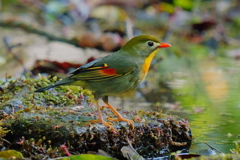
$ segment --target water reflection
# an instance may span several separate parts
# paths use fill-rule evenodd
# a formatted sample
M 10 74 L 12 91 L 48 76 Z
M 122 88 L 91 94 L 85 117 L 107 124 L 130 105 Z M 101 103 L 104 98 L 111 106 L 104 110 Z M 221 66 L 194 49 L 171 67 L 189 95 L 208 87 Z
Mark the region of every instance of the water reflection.
M 229 153 L 231 148 L 234 148 L 234 141 L 239 140 L 238 136 L 240 133 L 239 115 L 240 111 L 239 102 L 240 102 L 239 95 L 240 91 L 239 84 L 239 68 L 237 71 L 234 65 L 235 65 L 234 60 L 227 60 L 222 66 L 222 60 L 208 60 L 199 62 L 196 63 L 192 63 L 191 69 L 184 70 L 184 74 L 188 73 L 187 76 L 182 76 L 181 80 L 182 79 L 186 81 L 181 87 L 174 88 L 175 92 L 180 95 L 175 98 L 181 102 L 181 107 L 190 111 L 191 114 L 180 115 L 183 117 L 189 119 L 190 125 L 192 129 L 194 141 L 192 148 L 191 148 L 193 152 L 198 152 L 199 150 L 209 148 L 204 142 L 206 142 L 215 148 L 225 153 Z M 202 108 L 202 111 L 194 113 L 194 106 L 197 107 Z M 179 79 L 179 75 L 177 78 Z
M 140 97 L 141 101 L 137 101 L 143 105 L 135 104 L 126 104 L 132 108 L 133 110 L 135 105 L 137 110 L 162 110 L 163 113 L 176 115 L 189 120 L 192 131 L 193 139 L 193 143 L 191 148 L 191 152 L 196 153 L 202 150 L 210 148 L 204 143 L 207 143 L 213 147 L 224 153 L 230 153 L 230 149 L 234 148 L 235 146 L 234 142 L 239 140 L 240 130 L 240 97 L 240 64 L 233 59 L 228 59 L 220 58 L 210 59 L 206 58 L 201 60 L 187 57 L 185 58 L 180 58 L 172 56 L 165 59 L 159 64 L 157 69 L 151 71 L 146 78 L 150 85 L 140 88 L 142 97 Z M 142 103 L 143 96 L 148 103 Z

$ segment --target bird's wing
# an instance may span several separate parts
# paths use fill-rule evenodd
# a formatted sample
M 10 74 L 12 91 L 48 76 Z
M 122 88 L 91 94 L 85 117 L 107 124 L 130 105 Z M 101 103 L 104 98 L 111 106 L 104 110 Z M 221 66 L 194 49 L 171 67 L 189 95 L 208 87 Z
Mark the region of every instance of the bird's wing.
M 70 73 L 71 75 L 72 73 L 71 78 L 78 80 L 95 81 L 99 81 L 111 79 L 119 77 L 126 75 L 130 73 L 134 70 L 134 67 L 129 65 L 127 67 L 126 65 L 124 66 L 118 63 L 116 63 L 113 65 L 111 64 L 114 64 L 110 62 L 108 63 L 104 63 L 105 61 L 106 60 L 101 58 L 93 61 L 87 64 L 80 67 L 74 71 Z

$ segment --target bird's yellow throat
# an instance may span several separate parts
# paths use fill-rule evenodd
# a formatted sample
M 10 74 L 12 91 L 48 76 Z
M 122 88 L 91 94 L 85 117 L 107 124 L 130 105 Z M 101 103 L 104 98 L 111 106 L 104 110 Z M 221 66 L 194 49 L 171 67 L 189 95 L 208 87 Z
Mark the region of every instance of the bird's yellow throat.
M 157 49 L 151 53 L 145 60 L 143 66 L 142 64 L 143 77 L 143 79 L 146 75 L 148 71 L 153 58 L 154 58 L 156 54 L 159 50 L 160 49 Z

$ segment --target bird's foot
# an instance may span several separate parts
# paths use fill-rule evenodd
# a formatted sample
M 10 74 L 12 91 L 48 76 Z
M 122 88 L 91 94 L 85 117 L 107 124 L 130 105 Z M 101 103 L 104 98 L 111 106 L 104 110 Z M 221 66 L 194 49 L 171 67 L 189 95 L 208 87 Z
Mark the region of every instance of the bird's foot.
M 120 117 L 116 119 L 112 118 L 108 118 L 109 121 L 122 121 L 126 122 L 130 125 L 133 130 L 134 130 L 134 122 L 135 121 L 131 120 L 121 117 Z
M 91 120 L 88 122 L 93 123 L 101 123 L 107 127 L 109 127 L 112 131 L 116 131 L 115 130 L 112 126 L 113 125 L 111 122 L 107 122 L 103 120 L 99 120 L 101 119 L 97 120 Z

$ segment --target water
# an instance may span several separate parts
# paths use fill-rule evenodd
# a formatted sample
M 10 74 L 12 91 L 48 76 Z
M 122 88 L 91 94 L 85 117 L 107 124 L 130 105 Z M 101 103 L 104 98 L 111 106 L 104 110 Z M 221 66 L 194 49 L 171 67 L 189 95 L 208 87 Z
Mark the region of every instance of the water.
M 210 148 L 204 143 L 207 143 L 213 147 L 224 153 L 229 153 L 235 146 L 234 142 L 240 140 L 240 91 L 240 62 L 234 59 L 221 58 L 205 59 L 201 61 L 195 59 L 187 58 L 183 59 L 184 63 L 179 62 L 173 63 L 178 59 L 174 58 L 169 58 L 174 61 L 170 64 L 174 64 L 171 70 L 164 69 L 166 74 L 170 74 L 173 78 L 169 82 L 176 96 L 176 100 L 180 102 L 181 109 L 189 111 L 189 114 L 185 114 L 179 113 L 180 116 L 189 120 L 193 136 L 193 144 L 190 150 L 195 153 L 201 150 Z M 169 64 L 167 61 L 166 64 L 161 64 L 160 69 Z M 183 80 L 184 83 L 175 83 Z M 176 66 L 181 63 L 180 67 Z M 171 72 L 175 69 L 175 73 Z

